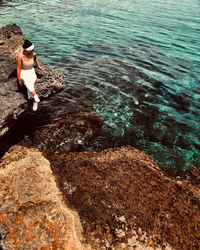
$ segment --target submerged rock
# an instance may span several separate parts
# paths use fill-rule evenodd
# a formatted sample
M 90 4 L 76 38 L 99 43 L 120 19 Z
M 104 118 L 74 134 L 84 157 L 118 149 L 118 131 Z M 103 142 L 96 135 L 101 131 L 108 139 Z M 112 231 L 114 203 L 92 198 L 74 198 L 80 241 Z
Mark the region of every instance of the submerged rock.
M 68 152 L 76 149 L 81 146 L 85 145 L 90 138 L 100 130 L 102 126 L 105 119 L 101 116 L 95 113 L 79 112 L 80 113 L 68 114 L 59 114 L 53 123 L 42 128 L 34 132 L 33 137 L 33 146 L 49 152 L 55 153 Z
M 14 126 L 17 120 L 23 112 L 27 109 L 28 105 L 27 101 L 26 90 L 17 86 L 16 64 L 16 57 L 19 52 L 19 49 L 24 41 L 24 37 L 19 27 L 15 25 L 8 25 L 0 30 L 0 74 L 1 75 L 0 82 L 0 101 L 1 105 L 0 108 L 0 137 L 4 135 L 10 128 Z M 45 68 L 44 72 L 38 70 L 36 71 L 39 79 L 35 85 L 37 92 L 41 99 L 46 98 L 64 89 L 64 75 L 60 72 L 45 65 Z
M 20 146 L 15 146 L 5 155 L 0 167 L 0 249 L 63 249 L 70 250 L 91 249 L 90 247 L 82 244 L 81 225 L 78 215 L 64 204 L 61 194 L 57 187 L 56 183 L 51 171 L 49 162 L 43 157 L 41 153 L 34 149 L 30 149 Z
M 200 207 L 200 191 L 198 171 L 195 171 L 195 175 L 196 183 L 189 180 L 177 180 L 167 177 L 152 160 L 149 156 L 131 147 L 123 147 L 119 149 L 108 149 L 98 153 L 94 152 L 86 152 L 62 154 L 60 155 L 47 154 L 48 158 L 60 189 L 67 202 L 67 204 L 78 212 L 83 222 L 85 234 L 88 238 L 88 242 L 92 242 L 95 247 L 97 243 L 97 238 L 99 238 L 98 242 L 105 247 L 101 249 L 107 249 L 106 245 L 112 246 L 115 249 L 127 249 L 138 245 L 138 240 L 143 249 L 154 249 L 157 247 L 160 249 L 200 249 L 200 233 L 199 229 L 200 217 L 199 209 Z

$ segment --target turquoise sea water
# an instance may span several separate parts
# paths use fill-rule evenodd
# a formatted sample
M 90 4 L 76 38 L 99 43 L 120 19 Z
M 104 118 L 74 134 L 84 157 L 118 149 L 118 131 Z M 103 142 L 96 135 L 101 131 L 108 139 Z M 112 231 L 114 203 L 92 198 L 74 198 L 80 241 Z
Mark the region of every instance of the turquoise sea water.
M 100 150 L 105 148 L 129 144 L 151 155 L 161 168 L 187 169 L 193 166 L 200 166 L 200 10 L 200 0 L 165 0 L 100 0 L 68 0 L 26 1 L 20 0 L 6 1 L 2 0 L 0 4 L 0 27 L 14 23 L 20 26 L 25 36 L 34 42 L 39 59 L 42 64 L 49 64 L 65 73 L 66 88 L 63 92 L 40 104 L 52 114 L 58 112 L 71 112 L 79 110 L 95 111 L 108 118 L 98 137 L 93 140 L 86 150 Z

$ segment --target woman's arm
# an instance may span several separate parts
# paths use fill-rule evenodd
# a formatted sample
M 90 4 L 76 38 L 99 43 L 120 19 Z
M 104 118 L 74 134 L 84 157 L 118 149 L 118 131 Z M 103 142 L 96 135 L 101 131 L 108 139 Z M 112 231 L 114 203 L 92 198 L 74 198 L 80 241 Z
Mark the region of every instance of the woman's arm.
M 36 56 L 36 53 L 34 53 L 34 59 L 38 68 L 43 71 L 44 69 L 40 64 Z
M 22 83 L 21 77 L 20 79 L 21 69 L 21 65 L 22 57 L 20 54 L 17 59 L 17 78 L 18 82 L 20 85 L 20 86 L 24 85 Z

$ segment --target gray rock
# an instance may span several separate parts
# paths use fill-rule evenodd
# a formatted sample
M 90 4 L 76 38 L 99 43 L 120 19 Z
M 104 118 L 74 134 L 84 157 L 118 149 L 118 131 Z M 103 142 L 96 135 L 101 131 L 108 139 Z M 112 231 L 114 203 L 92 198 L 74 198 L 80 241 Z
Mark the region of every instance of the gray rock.
M 0 35 L 1 39 L 9 39 L 13 36 L 15 35 L 19 35 L 23 36 L 23 34 L 20 27 L 15 24 L 9 24 L 11 25 L 6 25 L 6 26 L 1 28 L 0 31 Z
M 20 27 L 15 24 L 11 25 L 8 25 L 0 29 L 0 54 L 3 54 L 8 56 L 14 59 L 16 59 L 18 54 L 21 52 L 22 52 L 22 45 L 24 41 L 25 38 L 22 32 Z
M 59 92 L 63 89 L 64 89 L 65 84 L 64 83 L 64 74 L 57 70 L 53 69 L 46 65 L 44 66 L 45 70 L 43 71 L 37 69 L 36 72 L 39 79 L 36 83 L 35 85 L 36 91 L 39 96 L 41 100 L 45 98 L 47 98 L 51 95 L 55 94 Z
M 0 136 L 4 135 L 16 122 L 20 115 L 27 109 L 28 105 L 26 96 L 26 92 L 24 95 L 23 91 L 18 88 L 16 74 L 16 63 L 14 60 L 3 55 L 0 55 L 0 72 L 1 76 L 0 83 L 0 104 L 1 102 L 0 111 Z M 60 91 L 64 88 L 64 75 L 60 72 L 47 66 L 46 65 L 44 72 L 40 72 L 40 80 L 36 84 L 36 90 L 41 99 L 47 98 L 47 97 Z
M 2 41 L 0 45 L 0 104 L 0 137 L 4 135 L 10 128 L 14 126 L 16 122 L 22 113 L 24 113 L 28 106 L 26 94 L 26 91 L 19 87 L 17 83 L 16 68 L 16 53 L 18 52 L 24 38 L 20 28 L 16 25 L 9 25 L 0 29 L 0 40 Z M 45 70 L 43 71 L 36 70 L 39 79 L 36 83 L 36 90 L 41 100 L 63 90 L 64 86 L 64 75 L 60 72 L 47 66 L 44 66 Z M 12 45 L 14 40 L 14 46 Z M 4 43 L 6 44 L 4 47 Z

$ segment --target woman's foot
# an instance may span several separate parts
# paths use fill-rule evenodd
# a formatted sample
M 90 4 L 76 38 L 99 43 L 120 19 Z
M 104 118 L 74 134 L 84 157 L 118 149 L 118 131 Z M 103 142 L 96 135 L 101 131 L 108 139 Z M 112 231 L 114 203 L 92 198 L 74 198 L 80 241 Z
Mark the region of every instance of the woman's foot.
M 33 111 L 37 111 L 38 107 L 38 103 L 37 102 L 33 102 Z
M 36 103 L 40 102 L 40 100 L 37 94 L 35 96 L 34 94 L 34 99 Z

